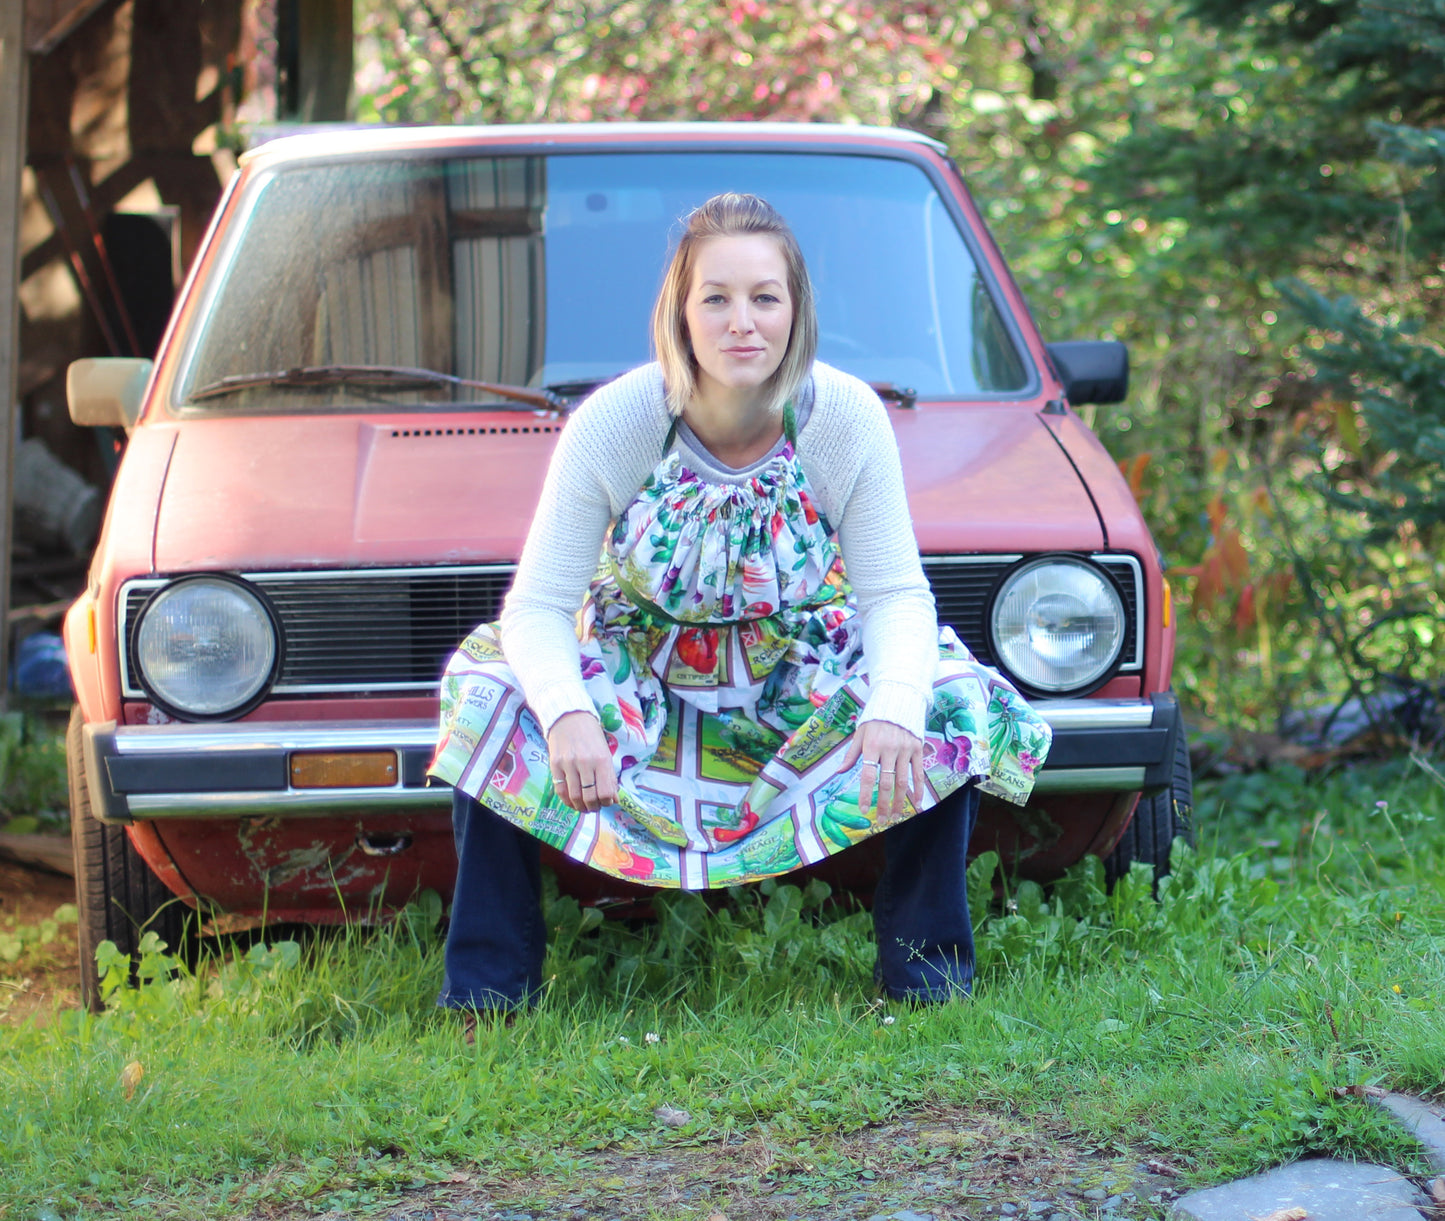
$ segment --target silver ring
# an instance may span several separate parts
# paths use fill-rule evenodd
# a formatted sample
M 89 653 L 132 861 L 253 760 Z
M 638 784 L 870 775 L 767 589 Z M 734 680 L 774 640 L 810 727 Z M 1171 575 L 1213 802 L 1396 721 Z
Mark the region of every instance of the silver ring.
M 882 774 L 896 774 L 896 769 L 879 769 Z

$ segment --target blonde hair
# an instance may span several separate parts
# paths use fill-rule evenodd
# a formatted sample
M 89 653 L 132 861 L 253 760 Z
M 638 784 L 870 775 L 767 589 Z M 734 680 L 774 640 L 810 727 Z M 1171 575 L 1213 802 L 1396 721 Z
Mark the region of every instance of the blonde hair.
M 690 214 L 663 281 L 652 315 L 652 341 L 663 373 L 668 410 L 678 417 L 696 392 L 698 368 L 686 326 L 685 311 L 698 245 L 712 237 L 764 234 L 777 240 L 784 256 L 793 311 L 791 335 L 783 359 L 766 384 L 770 409 L 779 412 L 808 377 L 817 350 L 818 330 L 812 287 L 798 241 L 782 216 L 762 198 L 749 194 L 725 193 L 714 196 Z

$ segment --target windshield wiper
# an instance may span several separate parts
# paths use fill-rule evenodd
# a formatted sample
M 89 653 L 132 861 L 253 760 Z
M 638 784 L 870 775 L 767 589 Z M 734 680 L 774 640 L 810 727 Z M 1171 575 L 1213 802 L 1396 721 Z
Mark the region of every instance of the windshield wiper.
M 222 378 L 191 393 L 187 401 L 196 402 L 236 393 L 248 388 L 264 386 L 307 387 L 345 384 L 378 386 L 395 389 L 433 385 L 447 385 L 478 389 L 515 403 L 514 411 L 526 408 L 564 412 L 571 406 L 569 398 L 549 388 L 538 389 L 473 380 L 422 368 L 400 366 L 335 364 L 297 367 L 281 371 L 238 374 Z
M 880 398 L 886 401 L 896 401 L 903 409 L 914 409 L 917 404 L 917 392 L 914 388 L 902 387 L 890 382 L 869 382 L 868 384 Z

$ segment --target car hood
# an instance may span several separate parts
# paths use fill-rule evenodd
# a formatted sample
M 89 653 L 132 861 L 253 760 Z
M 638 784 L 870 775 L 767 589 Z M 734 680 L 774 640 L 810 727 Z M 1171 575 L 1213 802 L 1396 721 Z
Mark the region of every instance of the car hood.
M 452 418 L 408 416 L 379 418 L 255 417 L 188 421 L 178 432 L 164 487 L 157 527 L 155 561 L 158 572 L 211 568 L 259 571 L 274 568 L 516 560 L 562 421 L 544 415 L 510 414 Z
M 177 429 L 157 518 L 155 564 L 160 573 L 202 568 L 260 571 L 295 567 L 515 561 L 521 548 L 561 421 L 543 415 L 511 414 L 461 417 L 255 417 L 194 420 Z M 916 534 L 925 553 L 1094 549 L 1104 544 L 1098 516 L 1075 467 L 1038 413 L 1012 403 L 995 407 L 934 407 L 889 412 L 898 436 Z M 808 446 L 805 426 L 798 445 Z
M 1045 417 L 1032 408 L 1011 403 L 985 406 L 923 406 L 915 410 L 897 409 L 889 411 L 899 442 L 915 532 L 923 553 L 972 552 L 1025 552 L 1049 550 L 1092 550 L 1105 546 L 1105 535 L 1088 488 Z M 799 446 L 806 445 L 806 429 Z

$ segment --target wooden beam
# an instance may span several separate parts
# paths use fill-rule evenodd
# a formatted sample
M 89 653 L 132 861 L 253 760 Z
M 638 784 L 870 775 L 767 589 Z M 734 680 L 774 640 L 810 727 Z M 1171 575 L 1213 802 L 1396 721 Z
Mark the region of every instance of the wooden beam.
M 26 119 L 28 103 L 28 58 L 24 45 L 24 12 L 19 4 L 0 2 L 0 623 L 9 608 L 14 424 L 17 401 L 19 326 L 19 289 L 21 184 L 25 158 Z M 0 708 L 5 706 L 8 690 L 9 630 L 0 637 Z
M 277 0 L 278 73 L 278 117 L 284 120 L 310 122 L 347 120 L 354 67 L 354 0 Z
M 90 16 L 115 0 L 26 0 L 25 46 L 32 54 L 47 55 Z

